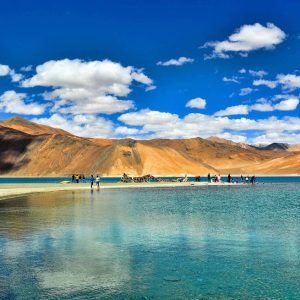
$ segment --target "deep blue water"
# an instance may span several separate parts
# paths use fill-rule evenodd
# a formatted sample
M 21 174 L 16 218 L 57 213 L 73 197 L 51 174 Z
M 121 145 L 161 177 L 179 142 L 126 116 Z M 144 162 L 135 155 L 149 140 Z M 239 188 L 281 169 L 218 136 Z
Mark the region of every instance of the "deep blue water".
M 251 186 L 210 186 L 181 188 L 129 189 L 90 191 L 72 191 L 30 195 L 0 202 L 0 299 L 300 299 L 300 183 L 281 183 Z
M 0 177 L 0 184 L 4 184 L 25 183 L 58 183 L 62 181 L 71 180 L 71 177 Z M 285 183 L 289 182 L 300 183 L 300 176 L 285 176 L 279 177 L 281 176 L 271 177 L 263 177 L 257 176 L 257 183 Z M 101 177 L 101 181 L 104 183 L 115 183 L 120 181 L 120 177 Z M 207 177 L 202 176 L 201 181 L 207 181 Z M 170 179 L 175 179 L 179 177 L 164 177 Z M 189 180 L 194 182 L 194 177 L 190 177 Z M 89 177 L 87 177 L 85 182 L 89 182 Z M 225 177 L 221 178 L 225 181 L 228 179 Z M 238 178 L 240 182 L 240 177 L 238 177 Z

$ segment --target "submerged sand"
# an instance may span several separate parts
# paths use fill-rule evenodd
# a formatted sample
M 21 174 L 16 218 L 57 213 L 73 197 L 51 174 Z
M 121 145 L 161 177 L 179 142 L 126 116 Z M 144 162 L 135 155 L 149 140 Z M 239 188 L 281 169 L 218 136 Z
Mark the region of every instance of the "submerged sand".
M 0 184 L 0 200 L 11 198 L 27 194 L 48 192 L 63 191 L 90 190 L 90 185 L 87 183 L 83 183 L 75 184 L 77 183 L 63 184 L 25 184 Z M 145 188 L 180 187 L 203 186 L 239 186 L 244 184 L 226 183 L 225 182 L 219 183 L 195 182 L 162 182 L 156 183 L 102 183 L 99 189 L 108 189 L 131 188 Z M 96 186 L 93 187 L 96 189 Z

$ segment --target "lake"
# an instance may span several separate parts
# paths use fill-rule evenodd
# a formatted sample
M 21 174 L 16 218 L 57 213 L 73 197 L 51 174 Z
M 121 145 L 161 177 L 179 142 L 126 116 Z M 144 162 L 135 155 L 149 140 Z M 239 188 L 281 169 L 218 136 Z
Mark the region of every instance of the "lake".
M 0 201 L 0 299 L 100 299 L 296 299 L 300 299 L 300 184 L 296 182 L 271 184 L 267 183 L 254 186 L 212 186 L 171 188 L 123 189 L 91 191 L 73 191 L 36 194 Z

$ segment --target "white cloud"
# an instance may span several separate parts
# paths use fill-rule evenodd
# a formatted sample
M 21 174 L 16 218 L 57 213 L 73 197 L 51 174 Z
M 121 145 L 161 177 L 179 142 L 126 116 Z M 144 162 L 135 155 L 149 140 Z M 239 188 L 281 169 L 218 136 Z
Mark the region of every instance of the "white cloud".
M 15 93 L 17 92 L 10 90 L 12 91 L 7 91 L 0 96 L 0 109 L 8 113 L 14 113 L 26 115 L 38 115 L 42 114 L 45 110 L 46 109 L 46 105 L 42 105 L 35 103 L 31 103 L 27 101 L 25 101 L 26 97 L 26 93 Z
M 52 109 L 52 112 L 58 112 L 66 114 L 69 113 L 75 114 L 82 113 L 88 113 L 93 114 L 98 113 L 111 114 L 119 112 L 125 111 L 134 107 L 133 101 L 129 100 L 119 100 L 117 97 L 109 95 L 100 95 L 95 91 L 82 88 L 75 89 L 61 88 L 62 89 L 57 89 L 52 92 L 43 93 L 46 100 L 55 100 L 55 104 Z M 58 101 L 55 99 L 60 99 Z
M 253 105 L 251 105 L 251 110 L 263 112 L 267 112 L 275 110 L 274 109 L 274 108 L 270 103 L 266 102 L 262 103 L 257 103 Z
M 218 111 L 215 114 L 215 116 L 222 116 L 239 115 L 247 115 L 249 112 L 248 106 L 246 105 L 238 105 L 236 106 L 231 106 L 226 108 L 226 109 Z
M 4 65 L 0 64 L 0 76 L 5 76 L 9 75 L 10 71 L 10 69 L 8 65 Z
M 269 74 L 265 71 L 263 70 L 256 71 L 254 70 L 250 70 L 248 71 L 251 76 L 252 74 L 252 76 L 261 78 Z
M 278 83 L 277 82 L 277 81 L 266 80 L 262 79 L 257 79 L 259 80 L 254 80 L 253 83 L 254 86 L 259 86 L 264 85 L 272 89 L 276 88 Z
M 221 79 L 225 82 L 230 82 L 239 84 L 240 83 L 239 80 L 240 78 L 236 76 L 229 77 L 231 78 L 224 76 L 226 77 L 224 77 Z
M 229 36 L 227 40 L 222 41 L 218 41 L 208 42 L 204 45 L 205 48 L 209 47 L 213 48 L 213 53 L 205 58 L 213 58 L 217 57 L 222 58 L 227 58 L 229 57 L 228 53 L 235 52 L 243 55 L 248 53 L 248 52 L 260 49 L 273 49 L 277 45 L 283 42 L 286 36 L 286 34 L 278 27 L 271 23 L 267 23 L 266 26 L 262 25 L 258 23 L 251 25 L 244 25 L 237 29 L 233 34 Z
M 173 114 L 165 112 L 153 111 L 148 109 L 144 109 L 140 111 L 123 114 L 117 119 L 129 125 L 137 126 L 145 124 L 153 124 L 155 125 L 160 123 L 161 124 L 172 123 L 177 121 L 179 117 L 175 114 Z
M 291 99 L 286 99 L 281 101 L 275 105 L 265 99 L 259 99 L 255 104 L 251 105 L 242 105 L 232 106 L 228 107 L 223 110 L 218 111 L 213 115 L 217 116 L 221 116 L 242 115 L 246 115 L 251 111 L 253 111 L 268 112 L 277 110 L 282 111 L 291 111 L 296 109 L 299 103 L 299 99 L 297 98 L 289 98 Z
M 298 88 L 300 88 L 300 76 L 298 76 L 293 74 L 289 74 L 283 75 L 285 74 L 279 74 L 278 76 L 277 74 L 277 79 L 278 83 L 282 85 L 283 87 L 283 89 L 290 90 L 294 90 Z
M 23 77 L 23 75 L 15 72 L 16 71 L 12 69 L 7 65 L 1 65 L 0 63 L 0 76 L 10 76 L 11 78 L 12 82 L 16 82 L 20 81 Z
M 87 115 L 81 114 L 74 117 L 69 117 L 63 116 L 59 114 L 54 114 L 47 118 L 35 118 L 31 121 L 50 126 L 63 129 L 78 136 L 85 137 L 111 137 L 114 131 L 113 128 L 114 127 L 112 122 L 101 117 L 97 117 L 93 115 Z
M 229 132 L 225 132 L 223 133 L 215 135 L 217 136 L 217 137 L 233 141 L 239 143 L 246 143 L 247 141 L 247 137 L 243 135 L 241 135 L 233 134 Z
M 18 82 L 22 80 L 23 79 L 23 75 L 15 72 L 14 70 L 10 70 L 10 73 L 9 74 L 11 77 L 12 82 Z
M 254 92 L 254 89 L 247 87 L 248 88 L 243 88 L 241 89 L 239 94 L 240 96 L 244 96 L 250 94 L 253 90 Z
M 294 144 L 300 143 L 300 133 L 294 133 L 287 131 L 283 131 L 285 132 L 268 132 L 264 134 L 256 136 L 256 137 L 251 140 L 251 142 L 255 145 L 266 145 L 277 142 L 283 143 Z
M 155 90 L 157 87 L 155 85 L 151 85 L 145 88 L 147 89 L 144 89 L 148 92 L 149 91 Z
M 296 117 L 285 117 L 281 119 L 274 117 L 270 117 L 266 119 L 259 119 L 257 120 L 245 118 L 231 118 L 224 116 L 212 116 L 196 113 L 187 114 L 183 119 L 177 115 L 164 112 L 145 110 L 124 114 L 119 117 L 119 120 L 130 126 L 143 126 L 139 133 L 143 133 L 147 138 L 175 138 L 206 137 L 216 135 L 229 138 L 228 134 L 233 134 L 227 131 L 232 131 L 237 136 L 245 136 L 245 132 L 250 131 L 255 131 L 262 134 L 271 133 L 280 133 L 283 135 L 288 135 L 287 131 L 294 134 L 300 130 L 300 118 Z M 246 141 L 242 137 L 240 141 Z M 248 142 L 253 142 L 250 138 Z M 238 134 L 239 131 L 243 134 Z
M 192 99 L 187 102 L 186 107 L 194 108 L 203 109 L 206 107 L 206 100 L 202 98 L 199 97 L 197 98 Z
M 124 136 L 128 137 L 129 136 L 135 135 L 139 133 L 139 130 L 136 128 L 131 128 L 124 126 L 120 126 L 115 129 L 115 134 L 117 135 Z
M 179 66 L 183 65 L 187 63 L 193 63 L 194 61 L 194 59 L 186 57 L 180 57 L 177 59 L 171 59 L 167 61 L 161 61 L 157 62 L 157 65 L 164 66 Z
M 274 106 L 274 109 L 284 111 L 291 111 L 296 109 L 299 104 L 299 99 L 295 98 L 289 98 L 291 99 L 284 100 L 280 102 Z
M 21 86 L 26 87 L 42 86 L 55 88 L 52 92 L 47 92 L 45 95 L 47 99 L 56 102 L 52 110 L 61 113 L 70 113 L 74 114 L 83 113 L 103 113 L 108 114 L 126 111 L 134 106 L 133 101 L 120 99 L 120 97 L 127 97 L 131 91 L 130 87 L 133 81 L 140 83 L 151 89 L 154 88 L 152 80 L 142 72 L 143 70 L 132 67 L 124 67 L 120 64 L 109 60 L 97 61 L 90 61 L 88 62 L 77 59 L 71 60 L 66 59 L 56 61 L 52 60 L 36 67 L 36 74 L 32 77 L 23 81 Z
M 267 72 L 263 70 L 259 70 L 257 71 L 249 69 L 250 70 L 248 70 L 244 68 L 243 68 L 239 70 L 239 73 L 244 74 L 249 73 L 251 76 L 256 77 L 262 78 L 263 77 L 267 75 L 268 74 Z
M 253 81 L 253 85 L 257 86 L 262 85 L 264 85 L 268 87 L 273 89 L 279 85 L 281 85 L 284 91 L 285 90 L 292 91 L 296 89 L 300 88 L 300 76 L 298 76 L 294 74 L 279 74 L 276 76 L 276 80 L 266 80 L 262 79 L 256 80 Z

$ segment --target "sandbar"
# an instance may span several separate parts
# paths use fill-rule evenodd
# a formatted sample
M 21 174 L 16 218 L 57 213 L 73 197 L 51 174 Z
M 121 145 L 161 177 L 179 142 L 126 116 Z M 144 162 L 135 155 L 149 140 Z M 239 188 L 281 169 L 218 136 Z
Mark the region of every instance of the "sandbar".
M 11 198 L 18 196 L 35 193 L 51 192 L 60 191 L 65 191 L 86 190 L 90 190 L 90 186 L 89 183 L 72 183 L 68 184 L 54 183 L 49 184 L 33 183 L 28 184 L 22 183 L 17 184 L 0 184 L 0 200 Z M 132 188 L 154 188 L 173 187 L 171 188 L 180 187 L 203 186 L 236 186 L 247 185 L 240 183 L 230 183 L 224 182 L 218 183 L 196 182 L 150 182 L 148 183 L 101 183 L 100 189 L 109 189 Z M 96 187 L 94 184 L 94 190 Z

